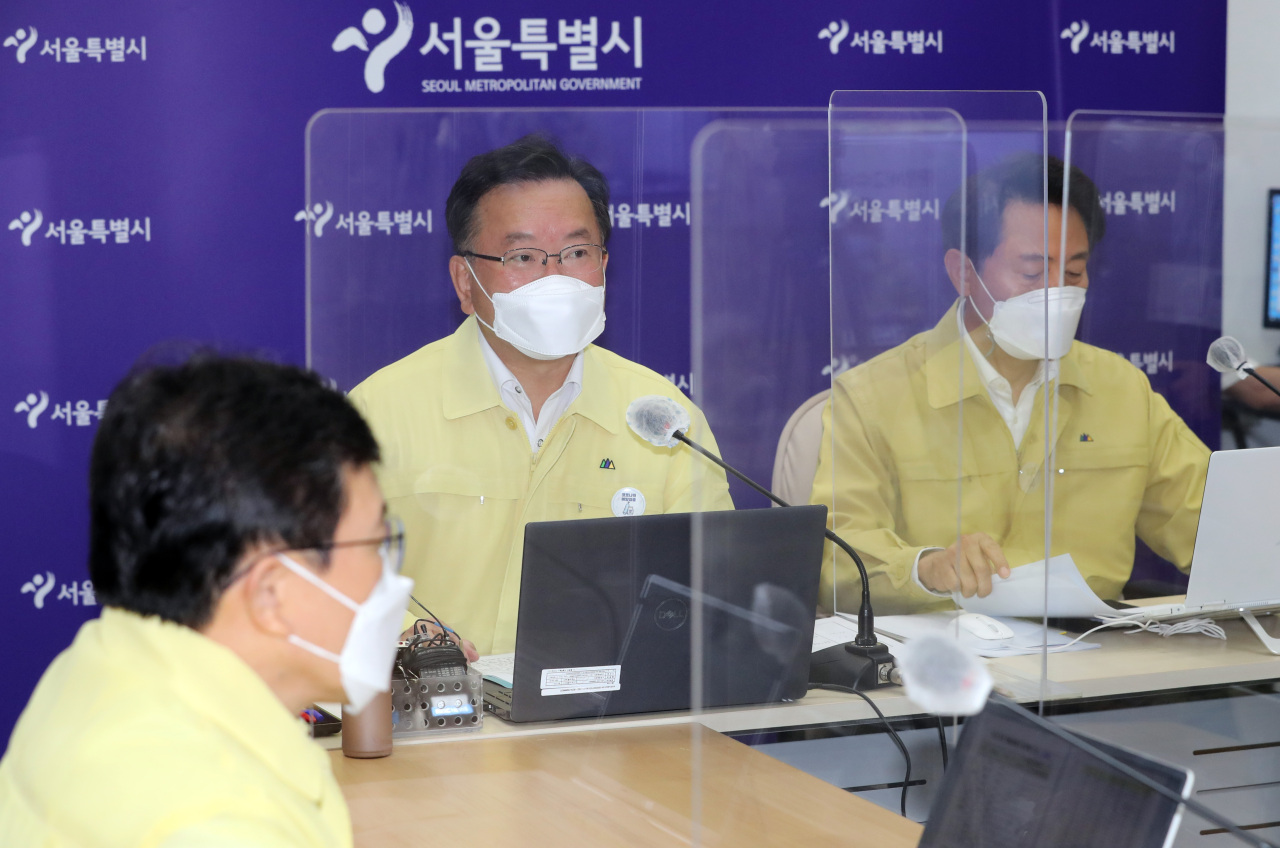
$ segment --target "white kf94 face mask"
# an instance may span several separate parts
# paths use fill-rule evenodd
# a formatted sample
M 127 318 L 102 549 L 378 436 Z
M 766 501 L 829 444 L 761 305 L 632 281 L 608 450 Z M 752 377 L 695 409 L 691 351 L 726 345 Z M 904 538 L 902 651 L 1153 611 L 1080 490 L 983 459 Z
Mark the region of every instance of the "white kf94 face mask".
M 484 322 L 496 335 L 530 358 L 547 361 L 577 354 L 600 335 L 605 325 L 604 302 L 604 286 L 593 286 L 581 280 L 563 275 L 549 275 L 524 285 L 511 292 L 500 292 L 490 296 L 480 283 L 468 260 L 468 267 L 480 290 L 494 305 L 494 324 L 490 325 Z
M 1076 286 L 1055 286 L 1036 289 L 1003 301 L 994 301 L 992 317 L 986 323 L 994 341 L 1008 354 L 1021 360 L 1060 359 L 1069 352 L 1077 330 L 1085 300 L 1086 289 Z M 990 298 L 990 292 L 975 271 L 975 276 Z
M 359 604 L 330 585 L 308 569 L 283 554 L 276 554 L 277 558 L 288 568 L 355 613 L 340 654 L 336 654 L 291 633 L 288 639 L 290 643 L 337 664 L 349 708 L 358 714 L 378 693 L 388 691 L 398 645 L 398 636 L 413 584 L 411 578 L 398 574 L 390 555 L 382 554 L 382 574 L 365 601 Z

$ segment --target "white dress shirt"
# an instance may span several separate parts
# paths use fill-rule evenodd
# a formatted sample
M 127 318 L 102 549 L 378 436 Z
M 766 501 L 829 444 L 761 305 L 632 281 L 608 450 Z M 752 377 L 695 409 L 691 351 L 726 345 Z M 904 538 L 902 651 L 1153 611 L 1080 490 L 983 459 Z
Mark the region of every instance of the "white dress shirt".
M 548 397 L 536 418 L 526 392 L 517 379 L 493 350 L 483 333 L 478 333 L 485 362 L 494 384 L 497 388 L 505 406 L 518 416 L 530 443 L 531 451 L 536 454 L 555 424 L 582 391 L 583 361 L 582 351 L 576 355 L 563 385 Z
M 1010 430 L 1015 448 L 1020 445 L 1029 425 L 1037 390 L 1045 381 L 1045 360 L 1039 361 L 1035 375 L 1022 391 L 1015 403 L 1012 394 L 1012 387 L 1008 380 L 1000 375 L 978 348 L 971 335 L 961 329 L 971 358 L 974 362 L 982 382 L 994 406 Z M 1049 360 L 1049 379 L 1056 378 L 1058 370 L 1057 360 Z

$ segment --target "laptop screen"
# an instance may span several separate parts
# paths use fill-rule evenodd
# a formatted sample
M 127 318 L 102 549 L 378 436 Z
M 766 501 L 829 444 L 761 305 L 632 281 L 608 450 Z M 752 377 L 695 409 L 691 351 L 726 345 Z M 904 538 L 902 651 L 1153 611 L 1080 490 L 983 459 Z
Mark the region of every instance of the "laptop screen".
M 1032 845 L 1042 848 L 1112 845 L 1130 848 L 1158 848 L 1170 844 L 1180 818 L 1180 806 L 1041 727 L 1027 712 L 993 701 L 977 716 L 965 722 L 957 750 L 932 807 L 920 845 L 924 848 L 945 848 L 982 845 L 986 848 L 1016 848 Z M 1185 797 L 1191 785 L 1191 772 L 1088 738 L 1089 743 Z
M 1280 569 L 1273 568 L 1280 543 L 1280 527 L 1275 520 L 1275 481 L 1280 478 L 1280 447 L 1215 452 L 1211 455 L 1194 547 L 1193 566 L 1186 599 L 1186 607 L 1217 606 L 1267 607 L 1280 605 Z
M 528 523 L 526 529 L 509 719 L 535 721 L 790 700 L 805 696 L 827 514 L 824 506 L 796 507 Z

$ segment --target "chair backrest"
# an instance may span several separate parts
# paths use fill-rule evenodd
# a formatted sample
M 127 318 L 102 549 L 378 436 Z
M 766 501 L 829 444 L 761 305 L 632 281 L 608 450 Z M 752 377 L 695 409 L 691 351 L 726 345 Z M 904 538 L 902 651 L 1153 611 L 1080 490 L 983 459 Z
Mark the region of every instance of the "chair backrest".
M 831 391 L 827 389 L 806 400 L 790 417 L 783 429 L 778 444 L 772 478 L 772 489 L 783 500 L 794 505 L 808 504 L 816 473 L 823 430 L 822 423 L 823 407 Z

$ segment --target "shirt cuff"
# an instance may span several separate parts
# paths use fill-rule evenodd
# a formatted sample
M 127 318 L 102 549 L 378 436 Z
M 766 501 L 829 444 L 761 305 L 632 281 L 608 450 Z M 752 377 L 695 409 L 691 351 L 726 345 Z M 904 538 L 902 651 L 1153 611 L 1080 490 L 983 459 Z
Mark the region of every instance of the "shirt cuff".
M 936 547 L 926 547 L 919 550 L 912 565 L 911 577 L 914 583 L 922 590 L 931 595 L 936 597 L 949 599 L 953 596 L 951 592 L 938 592 L 928 588 L 920 581 L 918 571 L 919 562 L 922 555 L 935 551 L 944 550 L 946 548 Z

